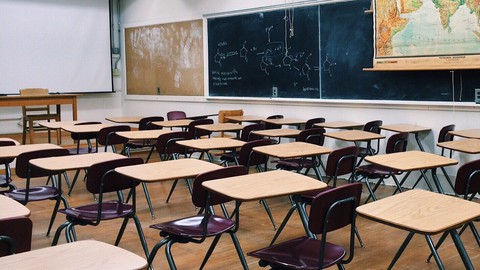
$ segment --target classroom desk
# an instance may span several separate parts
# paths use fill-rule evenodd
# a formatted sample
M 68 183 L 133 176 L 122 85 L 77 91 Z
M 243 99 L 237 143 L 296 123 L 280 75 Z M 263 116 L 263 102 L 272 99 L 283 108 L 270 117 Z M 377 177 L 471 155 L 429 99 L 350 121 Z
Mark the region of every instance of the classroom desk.
M 40 144 L 18 145 L 0 147 L 0 159 L 15 158 L 22 153 L 32 151 L 50 149 L 61 148 L 63 147 L 53 144 L 47 143 L 44 143 Z
M 431 131 L 431 128 L 419 126 L 411 124 L 393 124 L 391 125 L 384 125 L 380 126 L 380 129 L 396 132 L 403 132 L 410 133 L 414 134 L 415 139 L 421 151 L 424 151 L 424 149 L 420 139 L 419 138 L 419 134 L 420 132 L 424 132 Z
M 43 248 L 26 252 L 3 257 L 0 258 L 0 265 L 5 269 L 20 269 L 24 270 L 49 269 L 69 269 L 88 270 L 107 269 L 118 270 L 123 269 L 127 270 L 140 269 L 146 269 L 147 263 L 146 259 L 122 248 L 95 240 L 83 240 L 70 243 Z
M 466 268 L 467 269 L 474 269 L 456 229 L 462 225 L 472 221 L 480 217 L 480 204 L 454 197 L 422 190 L 411 190 L 359 206 L 356 211 L 361 216 L 386 225 L 409 231 L 409 234 L 396 254 L 389 266 L 388 269 L 392 269 L 411 239 L 416 233 L 424 235 L 431 250 L 440 269 L 445 269 L 433 244 L 431 236 L 444 232 L 448 232 L 451 236 Z
M 466 138 L 476 139 L 480 139 L 480 129 L 468 129 L 466 130 L 462 130 L 450 131 L 449 134 L 453 134 L 452 135 L 461 137 Z
M 240 131 L 244 128 L 244 126 L 239 124 L 233 123 L 216 123 L 214 124 L 196 125 L 195 127 L 199 129 L 205 130 L 211 132 L 235 132 L 237 135 L 237 139 L 239 136 Z
M 152 122 L 152 124 L 163 127 L 169 128 L 178 127 L 185 128 L 194 120 L 188 119 L 181 119 L 177 120 L 159 121 Z
M 432 177 L 437 189 L 440 193 L 445 193 L 436 174 L 436 168 L 459 164 L 457 160 L 434 154 L 421 151 L 407 151 L 405 152 L 401 152 L 372 156 L 368 156 L 364 159 L 368 162 L 382 166 L 388 167 L 398 171 L 407 172 L 407 173 L 401 181 L 400 186 L 403 184 L 411 172 L 417 170 L 421 172 L 421 176 L 414 185 L 414 188 L 418 182 L 423 177 L 429 188 L 433 190 L 424 171 L 431 170 Z
M 337 129 L 348 129 L 361 128 L 365 125 L 364 124 L 355 122 L 347 121 L 333 121 L 329 122 L 319 123 L 314 124 L 315 127 L 319 127 Z
M 341 130 L 343 131 L 330 132 L 324 133 L 324 136 L 344 141 L 353 142 L 358 148 L 360 142 L 364 141 L 369 142 L 373 140 L 384 139 L 385 137 L 384 135 L 366 131 L 360 130 Z M 368 143 L 368 150 L 371 155 L 372 153 L 372 149 Z
M 61 132 L 62 127 L 67 126 L 74 125 L 81 122 L 82 121 L 57 121 L 59 122 L 53 121 L 41 121 L 37 123 L 41 126 L 51 130 L 54 130 L 59 133 L 57 133 L 57 144 L 61 145 L 60 144 L 62 143 L 62 139 Z
M 129 124 L 139 124 L 140 120 L 144 117 L 140 116 L 127 116 L 123 117 L 106 117 L 105 119 L 108 121 L 116 123 Z
M 208 153 L 208 151 L 213 150 L 231 150 L 234 154 L 232 155 L 236 158 L 235 151 L 236 153 L 236 149 L 242 147 L 246 142 L 235 139 L 220 137 L 216 137 L 214 138 L 184 140 L 176 141 L 177 144 L 184 146 L 190 149 L 196 150 L 200 150 L 202 153 L 206 152 L 210 162 L 214 162 L 213 158 Z
M 218 116 L 218 113 L 213 113 L 215 114 L 207 114 L 203 115 L 189 116 L 185 118 L 187 119 L 194 120 L 203 119 L 213 116 Z
M 298 158 L 307 157 L 311 157 L 314 163 L 316 163 L 316 157 L 322 155 L 331 153 L 332 149 L 326 147 L 308 143 L 304 142 L 290 142 L 292 143 L 287 143 L 254 147 L 253 150 L 260 153 L 281 159 Z M 317 166 L 312 166 L 318 178 L 321 180 L 322 178 Z
M 26 217 L 30 216 L 30 210 L 24 205 L 19 202 L 12 199 L 3 195 L 0 195 L 0 220 L 4 219 L 8 219 L 22 217 Z
M 0 141 L 8 141 L 16 143 L 15 144 L 15 145 L 19 145 L 21 144 L 17 141 L 13 139 L 9 138 L 0 138 Z
M 64 104 L 68 104 L 72 106 L 72 119 L 77 121 L 77 94 L 48 94 L 50 95 L 19 96 L 21 95 L 4 96 L 0 96 L 0 107 L 8 107 L 27 106 L 50 105 L 56 105 L 56 108 L 59 113 L 61 112 L 60 106 Z
M 170 130 L 156 129 L 152 129 L 154 130 L 142 130 L 124 131 L 116 132 L 117 135 L 127 139 L 130 140 L 152 140 L 156 139 L 161 135 L 173 132 Z
M 68 125 L 62 126 L 62 129 L 68 132 L 73 133 L 86 133 L 99 132 L 100 130 L 101 129 L 105 127 L 109 127 L 112 125 L 106 124 L 89 124 L 85 125 Z
M 437 143 L 437 146 L 451 150 L 465 153 L 470 154 L 479 154 L 480 152 L 480 140 L 478 139 L 463 139 L 461 140 L 456 140 Z
M 226 119 L 230 121 L 238 123 L 249 122 L 258 123 L 265 120 L 266 118 L 264 117 L 247 115 L 244 115 L 240 116 L 225 116 L 225 120 Z
M 263 122 L 264 122 L 277 125 L 286 125 L 297 126 L 299 129 L 301 125 L 306 123 L 306 120 L 299 119 L 293 118 L 277 118 L 273 119 L 264 119 Z
M 281 128 L 279 129 L 272 129 L 260 130 L 256 130 L 252 131 L 252 133 L 260 136 L 269 137 L 279 137 L 294 138 L 298 136 L 302 130 L 297 129 L 285 128 L 286 129 Z
M 236 202 L 234 213 L 238 211 L 243 202 L 254 201 L 271 198 L 285 196 L 294 196 L 295 203 L 305 230 L 309 235 L 307 216 L 296 195 L 325 188 L 327 185 L 323 182 L 301 174 L 283 170 L 271 170 L 273 171 L 262 172 L 227 178 L 212 180 L 203 182 L 202 185 L 211 192 L 215 192 L 232 199 Z
M 30 164 L 48 171 L 51 172 L 52 175 L 62 173 L 66 171 L 73 170 L 77 171 L 71 184 L 68 194 L 70 196 L 74 185 L 79 175 L 79 171 L 83 169 L 87 169 L 94 164 L 97 163 L 115 159 L 126 158 L 125 156 L 119 154 L 108 152 L 101 152 L 97 153 L 93 153 L 86 155 L 73 155 L 53 157 L 43 158 L 30 160 Z

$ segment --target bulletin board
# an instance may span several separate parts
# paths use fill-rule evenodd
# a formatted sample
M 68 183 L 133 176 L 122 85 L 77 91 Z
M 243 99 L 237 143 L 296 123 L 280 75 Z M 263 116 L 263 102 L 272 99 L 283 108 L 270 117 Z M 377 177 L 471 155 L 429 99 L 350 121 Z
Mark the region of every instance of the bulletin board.
M 204 96 L 204 70 L 203 47 L 203 25 L 202 20 L 169 23 L 125 28 L 124 34 L 125 40 L 126 83 L 128 95 L 154 95 L 189 96 Z

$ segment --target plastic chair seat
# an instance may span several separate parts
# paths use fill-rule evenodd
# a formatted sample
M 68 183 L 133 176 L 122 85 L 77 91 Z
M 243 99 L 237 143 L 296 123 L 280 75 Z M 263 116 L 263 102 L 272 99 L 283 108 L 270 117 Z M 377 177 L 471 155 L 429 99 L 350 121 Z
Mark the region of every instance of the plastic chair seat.
M 198 215 L 190 217 L 179 219 L 162 223 L 155 224 L 150 226 L 150 228 L 158 229 L 163 232 L 161 233 L 174 235 L 178 237 L 199 238 L 203 237 L 203 225 L 204 215 Z M 220 234 L 226 232 L 231 229 L 235 226 L 235 221 L 219 216 L 213 215 L 208 222 L 207 231 L 205 235 L 208 237 Z
M 132 214 L 133 210 L 132 205 L 122 203 L 118 201 L 111 201 L 109 202 L 103 202 L 102 207 L 100 218 L 102 220 L 108 220 L 112 219 L 121 218 Z M 59 212 L 67 215 L 69 218 L 80 219 L 83 221 L 90 221 L 92 222 L 97 220 L 98 210 L 98 204 L 91 204 L 82 206 L 69 208 L 65 209 L 60 209 Z
M 403 172 L 399 171 L 393 170 L 387 167 L 370 164 L 369 165 L 365 165 L 363 166 L 357 167 L 356 172 L 357 175 L 366 176 L 371 179 L 382 178 L 387 177 L 392 174 L 396 174 L 398 175 L 402 173 Z
M 301 194 L 301 202 L 310 206 L 313 200 L 318 194 L 326 191 L 332 188 L 334 188 L 330 186 L 327 186 L 327 187 L 314 191 L 312 191 Z
M 286 267 L 290 269 L 309 269 L 314 270 L 319 269 L 320 240 L 314 239 L 307 237 L 300 237 L 269 247 L 248 253 L 249 255 L 260 259 L 260 264 L 264 261 L 271 262 L 277 265 Z M 333 244 L 327 242 L 325 247 L 323 268 L 326 268 L 336 264 L 346 255 L 346 251 L 343 247 Z
M 313 168 L 314 164 L 311 159 L 301 158 L 295 158 L 291 159 L 286 159 L 278 160 L 276 165 L 277 169 L 292 170 L 300 170 L 304 168 Z
M 38 201 L 50 199 L 57 199 L 57 197 L 61 195 L 60 194 L 59 190 L 50 186 L 38 186 L 34 187 L 29 188 L 29 195 L 28 200 L 31 201 Z M 17 190 L 12 190 L 4 193 L 4 195 L 10 198 L 20 202 L 24 202 L 27 191 L 26 189 L 15 189 Z
M 234 153 L 228 152 L 221 154 L 220 159 L 222 161 L 228 163 L 235 163 L 235 158 L 233 154 Z M 239 157 L 239 156 L 237 153 L 236 155 L 237 161 Z

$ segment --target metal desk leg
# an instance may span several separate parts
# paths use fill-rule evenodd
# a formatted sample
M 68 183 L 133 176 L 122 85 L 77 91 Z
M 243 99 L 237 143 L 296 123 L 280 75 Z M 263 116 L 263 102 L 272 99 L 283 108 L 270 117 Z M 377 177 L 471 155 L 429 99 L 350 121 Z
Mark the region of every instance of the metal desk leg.
M 420 139 L 419 138 L 419 133 L 417 132 L 415 132 L 414 135 L 418 145 L 421 151 L 425 152 L 425 151 L 422 144 L 421 143 Z
M 457 249 L 460 255 L 465 266 L 465 269 L 472 270 L 474 269 L 473 265 L 467 253 L 458 233 L 455 229 L 451 229 L 453 230 L 450 230 L 450 234 Z
M 408 236 L 406 238 L 395 255 L 387 269 L 389 270 L 392 269 L 397 260 L 398 260 L 409 243 L 410 241 L 413 237 L 415 233 L 413 232 L 409 232 Z

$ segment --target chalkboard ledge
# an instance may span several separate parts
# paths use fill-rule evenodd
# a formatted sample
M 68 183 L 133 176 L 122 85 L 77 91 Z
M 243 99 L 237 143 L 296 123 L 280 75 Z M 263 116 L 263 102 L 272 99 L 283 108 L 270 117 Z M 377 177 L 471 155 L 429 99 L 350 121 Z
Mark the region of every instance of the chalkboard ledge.
M 377 67 L 369 68 L 363 68 L 363 71 L 420 71 L 425 70 L 423 71 L 442 70 L 452 70 L 450 71 L 459 70 L 473 70 L 480 69 L 480 66 L 473 66 L 469 67 L 417 67 L 407 68 L 403 67 L 395 68 L 375 68 Z

